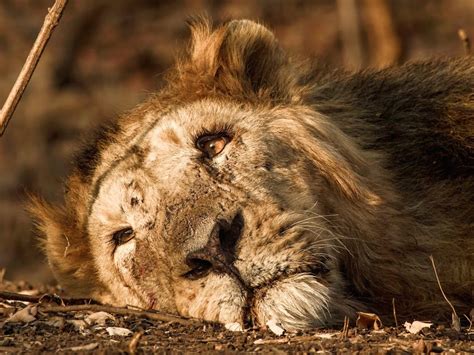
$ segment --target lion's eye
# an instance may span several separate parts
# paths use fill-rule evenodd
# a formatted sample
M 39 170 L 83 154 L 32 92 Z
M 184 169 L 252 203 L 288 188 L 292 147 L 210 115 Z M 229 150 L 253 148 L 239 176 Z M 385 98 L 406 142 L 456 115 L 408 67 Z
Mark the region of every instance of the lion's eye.
M 229 136 L 223 135 L 209 135 L 207 136 L 202 136 L 197 140 L 196 145 L 198 149 L 205 153 L 208 158 L 212 158 L 221 153 L 227 144 L 230 140 Z
M 125 243 L 129 241 L 134 238 L 134 232 L 132 228 L 128 227 L 123 229 L 122 229 L 114 233 L 112 237 L 113 241 L 117 246 Z

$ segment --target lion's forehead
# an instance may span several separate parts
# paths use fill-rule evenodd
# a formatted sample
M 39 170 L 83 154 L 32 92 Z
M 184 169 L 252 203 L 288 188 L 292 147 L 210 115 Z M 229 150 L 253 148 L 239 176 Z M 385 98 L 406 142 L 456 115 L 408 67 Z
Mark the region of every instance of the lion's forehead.
M 100 189 L 102 183 L 108 176 L 121 174 L 120 170 L 126 169 L 132 163 L 134 168 L 159 168 L 162 173 L 166 173 L 180 167 L 183 158 L 190 157 L 196 154 L 194 141 L 200 134 L 237 127 L 240 131 L 255 132 L 258 128 L 259 122 L 263 122 L 265 117 L 256 110 L 245 109 L 234 103 L 205 99 L 177 107 L 164 113 L 159 112 L 152 109 L 144 113 L 140 123 L 134 122 L 122 122 L 123 126 L 118 137 L 102 145 L 100 158 L 96 163 L 94 176 L 91 182 L 92 191 Z
M 91 189 L 91 205 L 88 212 L 92 213 L 96 202 L 102 198 L 118 206 L 119 199 L 144 199 L 143 195 L 153 193 L 153 198 L 158 194 L 178 194 L 182 185 L 192 180 L 192 176 L 197 174 L 203 179 L 206 174 L 200 174 L 196 167 L 196 161 L 201 153 L 196 148 L 195 141 L 200 135 L 225 130 L 232 130 L 238 140 L 244 133 L 249 142 L 238 142 L 246 145 L 245 154 L 262 157 L 271 153 L 264 150 L 265 146 L 253 143 L 265 139 L 260 128 L 265 125 L 267 115 L 258 110 L 245 109 L 229 102 L 224 103 L 207 100 L 200 101 L 180 107 L 162 116 L 155 112 L 147 113 L 145 119 L 148 123 L 139 129 L 135 128 L 135 135 L 128 139 L 122 139 L 118 142 L 112 142 L 102 151 L 102 160 L 98 165 Z M 229 158 L 223 154 L 214 160 L 218 164 Z M 228 173 L 238 170 L 238 166 L 227 166 Z M 248 169 L 244 163 L 241 170 Z

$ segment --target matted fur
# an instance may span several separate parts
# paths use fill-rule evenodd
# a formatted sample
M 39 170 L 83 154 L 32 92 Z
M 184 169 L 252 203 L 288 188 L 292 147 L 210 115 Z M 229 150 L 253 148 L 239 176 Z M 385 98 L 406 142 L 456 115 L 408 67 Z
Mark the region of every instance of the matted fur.
M 472 57 L 426 61 L 378 71 L 366 71 L 358 73 L 326 72 L 291 62 L 267 28 L 247 20 L 229 22 L 213 30 L 208 21 L 198 20 L 191 25 L 192 39 L 189 51 L 170 72 L 164 89 L 108 127 L 103 127 L 79 157 L 67 184 L 64 207 L 55 207 L 36 198 L 31 208 L 38 221 L 49 263 L 59 282 L 74 296 L 91 297 L 106 303 L 151 308 L 212 321 L 264 324 L 272 318 L 288 329 L 335 324 L 358 311 L 371 310 L 383 316 L 391 312 L 391 299 L 395 299 L 400 317 L 449 315 L 450 310 L 441 297 L 428 256 L 434 255 L 445 291 L 461 313 L 472 307 L 473 265 L 474 61 Z M 195 145 L 200 136 L 219 133 L 231 137 L 223 152 L 210 160 Z M 195 267 L 188 262 L 191 254 L 212 263 L 211 271 L 194 279 L 184 276 Z M 114 244 L 114 232 L 133 227 L 133 238 L 122 245 Z M 222 225 L 237 225 L 224 233 Z

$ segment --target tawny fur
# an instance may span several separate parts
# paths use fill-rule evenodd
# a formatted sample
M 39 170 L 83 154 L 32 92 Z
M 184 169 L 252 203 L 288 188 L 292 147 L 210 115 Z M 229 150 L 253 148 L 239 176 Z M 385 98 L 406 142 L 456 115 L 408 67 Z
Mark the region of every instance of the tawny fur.
M 358 311 L 371 310 L 383 316 L 391 313 L 392 298 L 396 301 L 399 317 L 444 317 L 451 313 L 435 281 L 428 255 L 433 255 L 446 294 L 462 314 L 471 308 L 473 287 L 474 161 L 474 59 L 470 57 L 424 61 L 378 71 L 367 70 L 359 73 L 329 72 L 291 61 L 268 29 L 251 21 L 232 21 L 213 30 L 208 22 L 200 20 L 193 23 L 190 50 L 168 74 L 166 88 L 112 124 L 98 130 L 97 136 L 84 148 L 67 183 L 64 207 L 54 207 L 36 198 L 31 207 L 43 235 L 45 253 L 58 280 L 71 294 L 119 305 L 131 304 L 214 321 L 244 323 L 249 320 L 262 326 L 271 318 L 281 322 L 286 330 L 334 324 Z M 237 214 L 244 224 L 226 259 L 229 264 L 224 271 L 216 264 L 208 275 L 192 281 L 183 277 L 190 269 L 185 257 L 209 247 L 216 220 L 235 221 Z M 223 132 L 232 137 L 222 153 L 212 159 L 205 159 L 195 145 L 199 136 Z M 112 245 L 112 235 L 123 227 L 133 227 L 134 237 L 123 245 Z

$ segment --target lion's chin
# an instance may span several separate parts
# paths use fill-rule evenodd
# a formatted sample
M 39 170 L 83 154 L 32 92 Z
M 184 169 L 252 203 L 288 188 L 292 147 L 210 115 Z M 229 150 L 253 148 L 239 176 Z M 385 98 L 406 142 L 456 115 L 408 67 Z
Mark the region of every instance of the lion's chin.
M 271 287 L 256 291 L 252 309 L 252 313 L 255 318 L 254 321 L 261 326 L 265 326 L 268 321 L 272 320 L 280 323 L 285 330 L 290 331 L 325 326 L 331 318 L 329 310 L 329 289 L 321 283 L 311 274 L 295 274 L 277 282 L 273 283 Z

